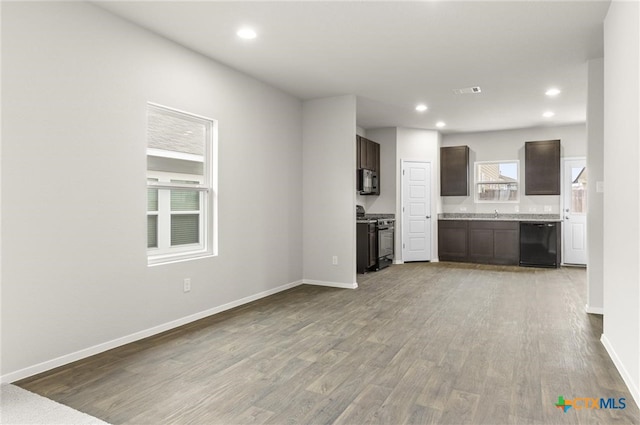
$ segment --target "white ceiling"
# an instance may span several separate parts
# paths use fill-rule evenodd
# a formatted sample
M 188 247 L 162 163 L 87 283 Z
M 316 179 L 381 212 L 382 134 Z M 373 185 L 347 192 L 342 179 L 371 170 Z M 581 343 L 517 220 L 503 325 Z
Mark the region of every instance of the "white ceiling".
M 587 60 L 603 57 L 602 24 L 610 1 L 440 1 L 415 2 L 341 1 L 312 2 L 306 1 L 269 2 L 219 1 L 182 2 L 177 1 L 97 2 L 99 6 L 207 56 L 303 99 L 353 94 L 358 98 L 357 124 L 365 129 L 391 126 L 434 129 L 438 119 L 447 122 L 443 132 L 480 131 L 585 122 L 586 111 Z M 259 34 L 253 41 L 240 40 L 235 33 L 241 25 L 251 25 Z M 453 89 L 481 86 L 481 94 L 453 95 Z M 543 92 L 552 86 L 563 90 L 556 98 L 548 98 Z M 428 111 L 419 114 L 414 108 L 420 101 L 428 105 Z M 551 119 L 541 117 L 545 110 L 555 111 Z

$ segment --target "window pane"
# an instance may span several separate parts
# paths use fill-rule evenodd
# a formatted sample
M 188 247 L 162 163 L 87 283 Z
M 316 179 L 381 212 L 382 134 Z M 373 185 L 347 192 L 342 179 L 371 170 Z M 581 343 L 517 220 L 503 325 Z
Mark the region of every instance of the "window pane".
M 517 184 L 511 183 L 497 183 L 481 184 L 483 183 L 477 185 L 478 194 L 477 199 L 481 201 L 517 201 L 518 197 L 518 188 Z
M 147 146 L 148 147 L 147 166 L 147 171 L 157 171 L 199 175 L 204 177 L 204 163 L 211 122 L 191 115 L 149 104 L 148 113 Z
M 190 190 L 171 190 L 171 211 L 199 211 L 200 207 L 200 195 L 198 191 Z
M 571 209 L 572 213 L 587 213 L 587 173 L 585 167 L 580 167 L 578 168 L 572 168 Z
M 147 211 L 158 211 L 158 193 L 157 189 L 154 189 L 148 188 L 148 202 Z M 148 178 L 147 181 L 150 182 L 157 182 L 158 180 L 159 179 L 152 178 Z
M 148 110 L 148 147 L 161 150 L 184 153 L 195 155 L 204 155 L 207 130 L 206 121 L 197 118 L 193 116 L 163 108 L 150 106 Z
M 485 163 L 477 164 L 477 182 L 504 182 L 506 183 L 518 181 L 518 166 L 516 162 L 498 162 L 494 163 Z
M 180 215 L 171 215 L 171 246 L 199 243 L 199 214 L 180 214 Z
M 147 211 L 158 211 L 158 191 L 159 190 L 155 189 L 148 188 L 148 202 Z
M 153 215 L 147 215 L 148 227 L 148 248 L 157 248 L 157 216 Z

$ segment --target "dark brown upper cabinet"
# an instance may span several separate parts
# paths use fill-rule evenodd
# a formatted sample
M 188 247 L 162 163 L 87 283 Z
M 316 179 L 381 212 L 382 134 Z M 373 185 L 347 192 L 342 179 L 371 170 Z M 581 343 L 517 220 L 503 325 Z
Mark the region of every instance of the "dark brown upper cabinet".
M 357 136 L 357 169 L 367 169 L 375 171 L 379 174 L 380 162 L 380 145 L 377 143 L 365 138 L 366 137 Z
M 356 169 L 367 169 L 372 170 L 376 173 L 377 179 L 376 191 L 372 194 L 379 195 L 380 193 L 380 145 L 377 143 L 361 136 L 356 136 L 357 154 L 357 158 Z
M 468 184 L 469 178 L 469 146 L 456 146 L 454 147 L 442 147 L 440 150 L 441 173 L 440 177 L 441 187 L 441 196 L 469 196 L 469 188 Z
M 525 195 L 560 195 L 560 140 L 550 140 L 546 141 L 539 141 L 525 142 Z

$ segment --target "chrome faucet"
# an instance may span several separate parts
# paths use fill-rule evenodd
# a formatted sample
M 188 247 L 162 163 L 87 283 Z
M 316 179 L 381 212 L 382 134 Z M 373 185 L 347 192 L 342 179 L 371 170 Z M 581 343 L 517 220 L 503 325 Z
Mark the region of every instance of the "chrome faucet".
M 497 220 L 498 216 L 498 210 L 496 209 L 494 210 L 495 214 L 494 212 L 494 216 Z

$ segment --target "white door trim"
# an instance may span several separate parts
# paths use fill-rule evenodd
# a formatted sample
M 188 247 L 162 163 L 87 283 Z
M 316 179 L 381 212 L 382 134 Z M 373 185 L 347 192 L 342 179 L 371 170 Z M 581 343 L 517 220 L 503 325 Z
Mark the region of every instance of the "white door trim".
M 434 196 L 433 195 L 433 164 L 431 160 L 415 159 L 400 159 L 400 166 L 399 174 L 400 180 L 400 204 L 398 210 L 399 220 L 396 220 L 396 234 L 400 232 L 400 242 L 399 247 L 403 258 L 398 262 L 405 263 L 404 250 L 403 246 L 405 245 L 404 234 L 404 218 L 403 209 L 405 197 L 404 188 L 404 179 L 403 170 L 405 169 L 406 163 L 420 163 L 429 165 L 428 185 L 429 185 L 429 210 L 428 215 L 432 217 L 428 225 L 429 225 L 429 245 L 428 247 L 429 257 L 426 261 L 433 261 L 433 241 L 434 235 L 433 224 L 437 218 L 433 213 Z

